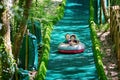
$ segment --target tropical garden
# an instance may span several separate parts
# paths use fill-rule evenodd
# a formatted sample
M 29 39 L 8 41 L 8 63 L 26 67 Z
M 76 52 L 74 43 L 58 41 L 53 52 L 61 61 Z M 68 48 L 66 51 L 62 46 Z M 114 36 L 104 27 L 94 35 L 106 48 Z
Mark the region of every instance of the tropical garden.
M 1 0 L 0 3 L 0 80 L 45 80 L 47 69 L 49 57 L 50 48 L 51 34 L 54 28 L 54 25 L 63 18 L 66 4 L 66 2 L 70 0 Z M 120 6 L 120 0 L 90 0 L 89 3 L 89 11 L 90 15 L 89 20 L 89 25 L 92 43 L 93 47 L 94 57 L 98 75 L 98 79 L 101 80 L 119 80 L 120 78 L 120 70 L 120 38 Z

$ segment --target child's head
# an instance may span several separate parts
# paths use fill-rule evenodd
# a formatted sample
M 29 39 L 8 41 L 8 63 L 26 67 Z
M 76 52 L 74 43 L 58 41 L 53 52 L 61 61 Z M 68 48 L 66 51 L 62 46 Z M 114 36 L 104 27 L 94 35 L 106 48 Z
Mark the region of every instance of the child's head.
M 69 40 L 70 38 L 70 34 L 67 33 L 65 36 L 66 40 Z
M 70 38 L 71 40 L 75 40 L 76 39 L 76 35 L 71 35 Z

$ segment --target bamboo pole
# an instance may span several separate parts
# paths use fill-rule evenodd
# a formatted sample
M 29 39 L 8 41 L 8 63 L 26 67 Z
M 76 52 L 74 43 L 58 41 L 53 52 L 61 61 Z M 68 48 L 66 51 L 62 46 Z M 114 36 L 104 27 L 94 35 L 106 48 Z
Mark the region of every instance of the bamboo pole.
M 104 17 L 106 22 L 108 21 L 108 15 L 106 7 L 106 4 L 107 0 L 101 0 L 101 5 L 103 12 Z
M 117 12 L 116 16 L 117 20 L 116 18 L 117 22 L 117 28 L 118 26 L 117 30 L 118 34 L 117 33 L 118 36 L 117 41 L 118 39 L 117 46 L 117 51 L 118 63 L 118 68 L 120 71 L 120 19 L 119 21 L 120 15 L 120 6 L 118 10 L 117 8 L 116 14 Z
M 2 55 L 0 53 L 0 80 L 2 80 Z
M 116 43 L 117 35 L 116 37 L 117 33 L 117 28 L 116 24 L 117 26 L 117 21 L 115 21 L 114 25 L 115 23 L 114 30 L 114 36 L 113 34 L 114 38 L 114 42 L 116 46 L 117 41 Z
M 118 68 L 120 71 L 120 25 L 119 27 L 119 31 L 118 38 L 119 36 L 118 43 L 118 58 L 119 56 L 118 61 Z
M 110 20 L 110 34 L 113 41 L 115 45 L 115 54 L 117 55 L 116 58 L 117 56 L 118 65 L 118 69 L 120 69 L 120 19 L 119 21 L 120 15 L 120 7 L 118 6 L 114 6 L 110 8 L 111 12 L 110 10 L 110 17 L 111 15 Z
M 28 46 L 29 42 L 29 38 L 28 40 L 29 34 L 29 30 L 27 30 L 26 39 L 26 44 L 25 48 L 26 46 L 25 57 L 25 68 L 27 71 L 28 67 L 28 61 L 29 49 L 29 44 Z
M 117 54 L 118 66 L 119 71 L 120 69 L 120 26 L 119 24 L 118 28 L 119 26 L 118 31 L 117 38 L 118 36 L 117 41 L 118 39 L 117 48 Z
M 100 24 L 102 24 L 102 11 L 101 0 L 100 1 Z
M 112 40 L 113 38 L 112 37 L 113 33 L 112 35 L 112 31 L 113 25 L 112 27 L 113 23 L 113 15 L 112 17 L 113 11 L 111 6 L 110 9 L 110 34 Z

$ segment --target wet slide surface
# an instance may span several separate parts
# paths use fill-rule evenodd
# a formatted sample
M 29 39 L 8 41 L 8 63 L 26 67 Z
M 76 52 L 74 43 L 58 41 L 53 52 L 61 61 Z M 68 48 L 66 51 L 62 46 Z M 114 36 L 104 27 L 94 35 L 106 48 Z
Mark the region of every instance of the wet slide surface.
M 98 80 L 98 78 L 96 69 L 93 55 L 92 46 L 90 35 L 89 22 L 89 0 L 67 0 L 65 11 L 65 15 L 64 15 L 63 19 L 60 20 L 55 26 L 51 36 L 51 47 L 49 60 L 47 70 L 46 80 Z M 78 38 L 79 38 L 81 42 L 85 44 L 86 47 L 84 52 L 79 54 L 62 54 L 57 51 L 58 44 L 64 41 L 65 37 L 64 37 L 66 33 L 72 34 L 76 34 Z

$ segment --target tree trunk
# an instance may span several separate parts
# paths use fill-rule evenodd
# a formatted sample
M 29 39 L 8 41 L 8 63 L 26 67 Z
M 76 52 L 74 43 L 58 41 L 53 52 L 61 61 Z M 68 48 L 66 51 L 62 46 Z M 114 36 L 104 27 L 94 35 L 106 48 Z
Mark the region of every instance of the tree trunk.
M 101 4 L 103 11 L 103 13 L 105 17 L 105 21 L 108 21 L 108 15 L 107 10 L 105 6 L 105 0 L 101 0 Z
M 0 16 L 0 25 L 1 23 L 0 28 L 0 53 L 2 61 L 0 62 L 2 62 L 0 66 L 2 66 L 0 70 L 2 70 L 0 74 L 0 76 L 2 75 L 2 77 L 0 77 L 0 79 L 0 80 L 4 79 L 3 78 L 8 80 L 8 78 L 9 80 L 11 76 L 12 78 L 12 73 L 13 75 L 15 70 L 14 65 L 14 61 L 12 53 L 12 50 L 10 36 L 10 20 L 9 22 L 10 16 L 10 9 L 11 5 L 9 5 L 9 2 L 12 2 L 12 0 L 5 0 L 7 1 L 2 0 L 0 3 L 1 4 L 3 5 L 1 6 L 5 6 L 1 8 L 0 11 L 1 11 Z M 8 76 L 3 76 L 6 75 L 7 75 L 8 73 Z M 8 70 L 8 72 L 3 72 L 6 71 L 7 71 Z M 9 68 L 9 70 L 7 69 Z M 5 59 L 6 58 L 8 59 Z
M 14 55 L 16 60 L 17 60 L 19 53 L 20 48 L 22 41 L 23 38 L 27 28 L 26 24 L 29 14 L 29 9 L 32 3 L 32 0 L 26 0 L 25 3 L 23 15 L 23 21 L 21 22 L 19 31 L 17 32 L 14 39 L 16 40 L 14 40 L 14 44 L 13 48 L 14 46 L 13 51 Z
M 100 3 L 100 26 L 102 23 L 102 14 L 103 16 L 102 11 L 101 1 Z
M 2 80 L 2 57 L 0 53 L 0 80 Z

